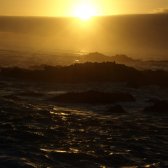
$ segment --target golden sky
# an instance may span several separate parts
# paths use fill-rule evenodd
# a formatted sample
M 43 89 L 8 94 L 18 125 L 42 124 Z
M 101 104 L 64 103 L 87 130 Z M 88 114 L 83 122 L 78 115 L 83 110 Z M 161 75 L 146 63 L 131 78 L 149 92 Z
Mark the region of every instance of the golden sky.
M 149 13 L 157 11 L 161 12 L 162 11 L 167 11 L 168 7 L 168 0 L 0 0 L 0 15 L 26 16 L 74 16 L 74 10 L 81 10 L 76 8 L 84 4 L 92 8 L 94 12 L 93 15 L 104 15 L 123 14 L 144 13 Z

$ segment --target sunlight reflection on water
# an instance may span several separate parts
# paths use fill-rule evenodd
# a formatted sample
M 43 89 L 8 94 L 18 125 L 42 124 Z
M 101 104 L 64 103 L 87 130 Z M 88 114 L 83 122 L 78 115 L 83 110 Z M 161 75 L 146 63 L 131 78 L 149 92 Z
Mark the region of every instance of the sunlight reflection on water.
M 45 167 L 45 165 L 51 168 L 58 164 L 62 168 L 77 168 L 81 165 L 86 168 L 105 168 L 118 167 L 125 168 L 154 167 L 163 167 L 168 165 L 166 160 L 167 156 L 167 150 L 165 150 L 167 146 L 167 115 L 160 115 L 156 116 L 152 114 L 144 113 L 141 109 L 148 105 L 143 102 L 154 95 L 156 95 L 157 90 L 149 92 L 149 88 L 146 94 L 141 94 L 146 92 L 143 90 L 130 90 L 131 93 L 135 93 L 135 96 L 140 95 L 142 96 L 138 98 L 138 101 L 131 104 L 120 104 L 129 112 L 122 115 L 112 113 L 107 115 L 106 111 L 108 110 L 109 106 L 76 105 L 58 105 L 49 101 L 45 102 L 35 97 L 32 102 L 32 98 L 27 98 L 22 101 L 14 99 L 10 97 L 1 98 L 0 117 L 0 145 L 1 149 L 0 154 L 8 156 L 7 160 L 8 162 L 12 161 L 19 162 L 20 158 L 26 158 L 27 160 L 22 160 L 25 164 L 33 163 L 32 167 Z M 166 94 L 165 92 L 161 98 L 167 98 Z M 158 94 L 161 94 L 163 91 L 158 90 Z M 4 162 L 4 158 L 0 157 L 0 159 Z M 46 100 L 45 95 L 43 100 Z
M 45 149 L 41 148 L 40 150 L 46 152 L 50 152 L 63 153 L 79 153 L 79 150 L 77 149 L 71 148 L 68 150 L 67 151 L 65 150 L 51 149 Z

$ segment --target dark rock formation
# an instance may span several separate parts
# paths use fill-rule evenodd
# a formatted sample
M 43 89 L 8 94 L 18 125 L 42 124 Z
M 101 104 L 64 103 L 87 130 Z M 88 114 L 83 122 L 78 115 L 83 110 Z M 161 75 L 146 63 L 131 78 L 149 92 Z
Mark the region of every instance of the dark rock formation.
M 131 95 L 127 93 L 119 93 L 121 92 L 115 93 L 108 93 L 96 91 L 88 91 L 84 92 L 70 92 L 65 94 L 59 95 L 51 99 L 53 101 L 63 103 L 78 103 L 95 104 L 109 104 L 117 102 L 124 102 L 131 101 L 135 101 L 134 97 Z
M 116 106 L 111 106 L 107 111 L 108 114 L 123 114 L 127 113 L 123 108 L 121 105 L 114 105 Z
M 150 101 L 154 104 L 153 105 L 145 108 L 144 111 L 145 112 L 155 113 L 159 115 L 162 114 L 167 114 L 168 110 L 168 101 L 154 99 Z
M 136 88 L 141 86 L 150 85 L 157 85 L 164 88 L 164 87 L 168 87 L 168 73 L 167 71 L 159 70 L 154 71 L 150 70 L 142 71 L 120 64 L 118 64 L 114 62 L 106 62 L 104 63 L 93 63 L 75 64 L 68 66 L 63 66 L 65 67 L 59 66 L 54 67 L 52 66 L 46 66 L 45 65 L 43 69 L 24 69 L 16 67 L 10 68 L 0 68 L 0 78 L 5 79 L 13 79 L 21 81 L 47 82 L 62 83 L 77 83 L 100 82 L 120 82 L 127 83 L 127 86 Z

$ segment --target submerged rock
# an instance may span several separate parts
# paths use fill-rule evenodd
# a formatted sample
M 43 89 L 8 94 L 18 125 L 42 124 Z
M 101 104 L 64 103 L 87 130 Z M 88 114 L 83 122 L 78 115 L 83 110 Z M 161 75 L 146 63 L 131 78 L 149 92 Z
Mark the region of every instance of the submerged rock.
M 153 105 L 145 108 L 144 111 L 145 112 L 151 112 L 160 114 L 164 114 L 168 112 L 168 101 L 162 100 L 153 99 L 149 101 L 153 103 Z
M 123 108 L 121 105 L 114 105 L 116 106 L 111 106 L 107 111 L 108 114 L 123 114 L 127 113 Z
M 11 157 L 6 156 L 2 156 L 0 159 L 0 163 L 1 167 L 7 168 L 8 166 L 8 168 L 13 167 L 18 167 L 31 168 L 35 168 L 36 166 L 32 163 L 27 161 L 26 159 L 22 158 L 23 159 L 16 158 L 11 156 Z
M 78 103 L 95 104 L 109 104 L 119 102 L 126 102 L 135 101 L 134 97 L 131 94 L 119 92 L 111 93 L 106 92 L 92 91 L 87 91 L 85 92 L 70 92 L 65 94 L 59 95 L 51 99 L 53 101 L 61 103 Z

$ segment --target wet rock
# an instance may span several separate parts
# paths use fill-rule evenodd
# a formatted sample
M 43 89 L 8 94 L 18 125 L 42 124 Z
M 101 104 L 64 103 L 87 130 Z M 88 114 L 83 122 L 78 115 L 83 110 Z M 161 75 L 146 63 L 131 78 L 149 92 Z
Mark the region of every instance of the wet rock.
M 19 167 L 30 168 L 34 168 L 36 167 L 30 164 L 32 163 L 27 163 L 27 161 L 26 160 L 22 160 L 17 158 L 11 157 L 1 157 L 0 159 L 0 163 L 1 167 L 6 168 Z
M 127 113 L 123 108 L 121 105 L 114 105 L 116 106 L 111 106 L 107 111 L 108 114 L 123 114 Z
M 135 101 L 134 97 L 131 94 L 119 92 L 113 93 L 104 92 L 94 91 L 87 91 L 85 92 L 70 92 L 65 94 L 59 95 L 51 99 L 53 101 L 61 103 L 78 103 L 95 104 L 109 104 L 119 102 L 126 102 Z
M 153 103 L 154 104 L 150 106 L 145 108 L 144 111 L 145 112 L 151 112 L 159 114 L 164 114 L 168 112 L 168 101 L 162 100 L 153 99 L 149 101 Z
M 146 101 L 149 103 L 157 103 L 161 101 L 161 100 L 156 98 L 152 98 Z
M 128 88 L 132 88 L 137 89 L 141 87 L 141 84 L 136 81 L 129 81 L 129 83 L 128 81 L 126 85 Z
M 132 164 L 133 164 L 133 162 L 125 156 L 120 154 L 111 154 L 113 155 L 108 155 L 110 156 L 103 158 L 106 160 L 107 164 L 112 165 L 119 167 L 122 165 L 129 166 Z
M 69 167 L 75 167 L 75 168 L 79 167 L 84 168 L 89 167 L 95 164 L 96 163 L 100 163 L 104 161 L 100 159 L 95 156 L 89 155 L 82 153 L 73 153 L 65 152 L 67 153 L 63 152 L 62 153 L 58 152 L 52 152 L 48 154 L 49 158 L 54 162 L 57 164 L 59 164 L 59 162 L 62 166 L 63 164 L 63 163 L 67 165 L 69 165 Z M 97 167 L 96 165 L 92 167 Z

